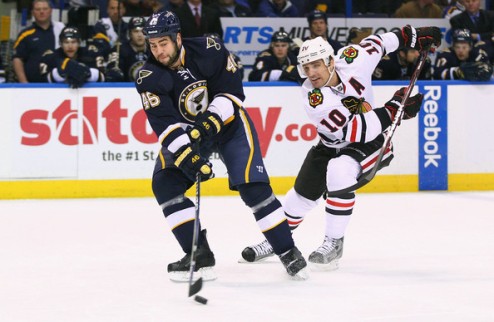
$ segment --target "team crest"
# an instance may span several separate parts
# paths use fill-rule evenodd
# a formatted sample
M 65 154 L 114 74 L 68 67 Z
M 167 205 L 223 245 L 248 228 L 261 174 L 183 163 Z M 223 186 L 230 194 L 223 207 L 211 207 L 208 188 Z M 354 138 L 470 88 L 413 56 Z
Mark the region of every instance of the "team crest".
M 207 37 L 207 45 L 206 49 L 213 47 L 217 50 L 220 50 L 221 48 L 221 44 L 217 42 L 214 38 L 210 37 Z
M 348 96 L 350 97 L 346 97 L 341 100 L 342 103 L 351 113 L 356 114 L 366 113 L 372 109 L 371 105 L 366 101 L 365 102 L 365 98 L 359 98 L 352 96 Z
M 207 82 L 203 80 L 192 83 L 185 88 L 180 95 L 179 100 L 179 109 L 182 116 L 190 122 L 194 122 L 196 115 L 200 112 L 204 112 L 207 108 L 209 103 L 208 99 L 207 86 Z
M 323 103 L 323 96 L 320 90 L 321 89 L 315 88 L 315 89 L 308 93 L 308 97 L 310 106 L 315 107 Z
M 358 50 L 353 47 L 354 46 L 349 46 L 343 51 L 340 57 L 340 58 L 344 58 L 347 63 L 349 64 L 353 62 L 356 57 L 357 59 L 358 54 Z
M 152 71 L 140 69 L 138 73 L 137 81 L 136 79 L 137 84 L 141 84 L 143 79 L 149 76 L 153 73 Z

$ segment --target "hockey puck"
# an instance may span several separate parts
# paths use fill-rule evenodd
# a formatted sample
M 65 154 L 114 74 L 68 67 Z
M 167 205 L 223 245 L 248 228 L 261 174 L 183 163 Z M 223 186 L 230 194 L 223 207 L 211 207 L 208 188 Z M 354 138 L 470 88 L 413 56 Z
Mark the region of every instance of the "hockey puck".
M 195 301 L 200 303 L 204 305 L 206 305 L 208 301 L 207 299 L 201 296 L 197 295 L 194 298 Z

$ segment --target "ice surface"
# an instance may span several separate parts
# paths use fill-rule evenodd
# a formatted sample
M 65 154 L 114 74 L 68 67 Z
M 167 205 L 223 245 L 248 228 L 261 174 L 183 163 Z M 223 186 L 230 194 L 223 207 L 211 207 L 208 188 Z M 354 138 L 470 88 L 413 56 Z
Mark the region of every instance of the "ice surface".
M 167 277 L 165 265 L 183 256 L 156 202 L 150 198 L 122 199 L 29 200 L 0 200 L 0 321 L 62 321 L 66 322 L 87 321 L 236 321 L 494 321 L 494 192 L 423 192 L 388 194 L 358 194 L 353 216 L 346 234 L 344 254 L 338 271 L 326 272 L 310 271 L 310 279 L 306 281 L 291 281 L 276 257 L 260 264 L 239 264 L 240 252 L 245 246 L 261 241 L 262 237 L 251 214 L 238 197 L 204 197 L 201 201 L 203 226 L 208 229 L 209 240 L 217 259 L 217 281 L 205 283 L 200 295 L 209 299 L 208 304 L 204 306 L 187 297 L 187 284 L 172 283 Z M 294 237 L 305 256 L 320 245 L 324 236 L 324 208 L 322 202 L 295 232 Z

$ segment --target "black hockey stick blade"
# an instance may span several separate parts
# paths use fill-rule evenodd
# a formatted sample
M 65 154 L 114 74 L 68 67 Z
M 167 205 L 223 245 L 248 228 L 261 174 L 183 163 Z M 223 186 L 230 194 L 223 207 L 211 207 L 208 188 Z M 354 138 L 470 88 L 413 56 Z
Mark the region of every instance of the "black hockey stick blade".
M 189 285 L 189 291 L 188 296 L 190 297 L 198 293 L 202 288 L 203 282 L 202 277 L 196 280 L 196 281 Z
M 372 169 L 372 170 L 364 174 L 358 178 L 357 183 L 349 187 L 335 191 L 326 192 L 328 196 L 336 196 L 357 190 L 367 184 L 373 179 L 377 172 L 385 154 L 387 151 L 392 138 L 397 127 L 400 123 L 404 114 L 404 106 L 412 91 L 425 63 L 428 51 L 421 51 L 417 65 L 411 78 L 409 85 L 406 90 L 402 101 L 384 141 L 383 145 Z

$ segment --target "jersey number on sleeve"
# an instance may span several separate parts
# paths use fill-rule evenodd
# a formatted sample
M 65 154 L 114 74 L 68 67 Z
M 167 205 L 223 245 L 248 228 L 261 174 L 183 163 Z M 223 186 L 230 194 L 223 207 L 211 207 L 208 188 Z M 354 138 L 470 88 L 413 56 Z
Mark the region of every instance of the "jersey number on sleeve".
M 143 106 L 145 110 L 158 106 L 160 104 L 160 100 L 159 96 L 147 91 L 142 93 L 141 92 L 141 97 Z

